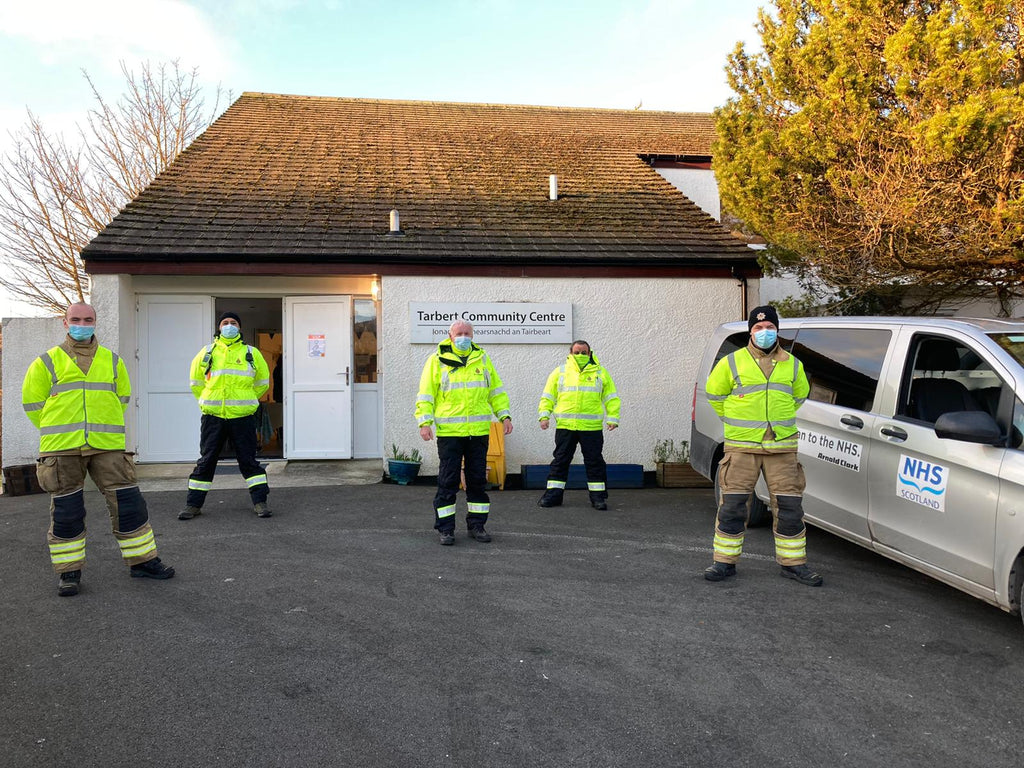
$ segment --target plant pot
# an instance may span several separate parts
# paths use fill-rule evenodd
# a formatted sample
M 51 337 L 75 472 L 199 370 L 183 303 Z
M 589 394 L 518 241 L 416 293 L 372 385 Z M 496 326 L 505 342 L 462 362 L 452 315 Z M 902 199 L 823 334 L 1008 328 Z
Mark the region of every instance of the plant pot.
M 405 461 L 393 459 L 388 459 L 388 476 L 395 482 L 402 485 L 407 485 L 417 477 L 421 464 L 420 462 Z
M 708 488 L 713 487 L 713 483 L 698 472 L 688 463 L 674 462 L 658 462 L 656 466 L 656 482 L 659 487 L 674 488 Z

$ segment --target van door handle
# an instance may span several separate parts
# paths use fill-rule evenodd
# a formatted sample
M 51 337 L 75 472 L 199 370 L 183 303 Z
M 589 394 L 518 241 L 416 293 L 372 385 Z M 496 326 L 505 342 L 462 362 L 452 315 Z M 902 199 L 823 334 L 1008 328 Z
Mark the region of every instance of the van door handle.
M 900 441 L 905 440 L 908 435 L 904 430 L 894 427 L 884 427 L 880 429 L 880 433 L 885 436 L 894 438 Z
M 863 420 L 858 417 L 851 415 L 844 415 L 841 419 L 841 423 L 856 429 L 862 429 L 864 425 Z

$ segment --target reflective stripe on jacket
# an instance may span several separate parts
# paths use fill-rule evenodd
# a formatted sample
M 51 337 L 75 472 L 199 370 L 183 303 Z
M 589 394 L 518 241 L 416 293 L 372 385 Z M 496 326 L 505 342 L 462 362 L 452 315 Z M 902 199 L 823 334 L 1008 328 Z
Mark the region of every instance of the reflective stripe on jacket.
M 548 378 L 538 406 L 539 420 L 554 418 L 556 428 L 578 431 L 596 431 L 602 429 L 603 421 L 618 425 L 621 402 L 610 374 L 599 362 L 592 352 L 591 362 L 581 370 L 572 354 L 568 355 L 565 363 L 552 371 Z
M 801 362 L 780 348 L 770 375 L 768 379 L 747 348 L 743 348 L 721 359 L 714 367 L 706 383 L 706 391 L 709 402 L 723 421 L 726 447 L 793 451 L 797 449 L 796 410 L 805 400 L 810 389 Z M 770 427 L 775 438 L 766 440 L 765 434 Z
M 67 451 L 87 447 L 103 450 L 126 450 L 124 416 L 130 397 L 131 387 L 124 361 L 107 348 L 98 345 L 87 375 L 82 371 L 71 357 L 58 345 L 34 360 L 27 370 L 22 386 L 22 403 L 27 416 L 40 431 L 40 453 Z
M 240 336 L 230 340 L 218 336 L 211 345 L 202 348 L 192 361 L 190 372 L 190 387 L 203 413 L 227 419 L 244 417 L 257 411 L 259 399 L 269 388 L 269 369 L 259 350 L 243 343 Z M 247 360 L 247 353 L 251 354 L 252 364 Z
M 463 358 L 454 351 L 450 339 L 446 339 L 426 361 L 421 375 L 415 410 L 418 427 L 435 424 L 437 436 L 469 436 L 489 434 L 491 422 L 495 416 L 500 420 L 510 418 L 508 394 L 487 353 L 474 344 L 468 356 Z

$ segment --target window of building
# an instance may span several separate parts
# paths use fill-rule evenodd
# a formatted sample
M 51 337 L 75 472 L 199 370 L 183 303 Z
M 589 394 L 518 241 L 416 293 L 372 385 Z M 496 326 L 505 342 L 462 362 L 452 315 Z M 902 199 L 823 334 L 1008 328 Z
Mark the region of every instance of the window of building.
M 881 371 L 892 336 L 891 331 L 880 329 L 835 328 L 802 328 L 798 331 L 792 352 L 804 366 L 810 387 L 808 399 L 864 411 L 872 411 Z
M 354 299 L 353 304 L 353 344 L 355 371 L 354 383 L 376 383 L 378 374 L 377 303 L 370 299 Z

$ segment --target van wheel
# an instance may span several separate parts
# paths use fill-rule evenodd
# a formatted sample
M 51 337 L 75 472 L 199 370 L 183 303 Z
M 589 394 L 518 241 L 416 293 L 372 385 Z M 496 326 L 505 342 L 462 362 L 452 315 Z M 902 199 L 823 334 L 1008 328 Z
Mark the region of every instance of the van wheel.
M 752 493 L 748 502 L 748 516 L 747 527 L 762 527 L 771 523 L 771 513 L 768 505 L 757 497 L 756 493 Z M 714 485 L 714 495 L 716 510 L 721 496 L 719 481 L 718 464 L 716 463 L 713 471 Z
M 1018 606 L 1024 605 L 1024 579 L 1022 579 L 1020 584 L 1020 588 L 1018 594 Z M 1023 622 L 1024 620 L 1024 609 L 1020 609 L 1020 615 Z

